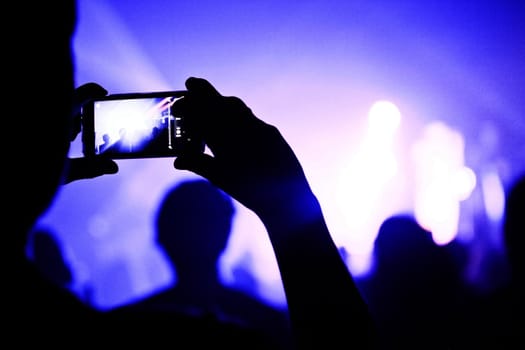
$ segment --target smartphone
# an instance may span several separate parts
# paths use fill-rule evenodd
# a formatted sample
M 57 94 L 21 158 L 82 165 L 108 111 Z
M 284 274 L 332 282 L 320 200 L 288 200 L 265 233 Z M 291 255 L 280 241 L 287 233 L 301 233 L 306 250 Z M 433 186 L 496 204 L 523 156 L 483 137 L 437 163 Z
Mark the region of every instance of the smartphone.
M 184 96 L 185 91 L 163 91 L 159 92 L 136 93 L 114 94 L 91 100 L 82 107 L 82 136 L 83 152 L 86 157 L 92 156 L 105 155 L 113 159 L 123 159 L 169 157 L 175 157 L 185 150 L 204 151 L 204 143 L 187 126 L 184 116 L 173 114 L 172 107 L 176 100 Z

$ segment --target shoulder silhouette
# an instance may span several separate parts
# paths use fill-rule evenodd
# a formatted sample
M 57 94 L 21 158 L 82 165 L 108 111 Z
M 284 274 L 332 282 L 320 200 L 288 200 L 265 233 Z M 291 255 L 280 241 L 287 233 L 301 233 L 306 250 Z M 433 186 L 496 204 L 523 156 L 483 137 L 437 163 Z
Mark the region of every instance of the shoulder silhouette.
M 381 226 L 375 244 L 375 266 L 370 276 L 363 281 L 363 290 L 380 330 L 383 343 L 389 348 L 411 348 L 417 344 L 426 349 L 451 345 L 450 333 L 454 331 L 454 308 L 458 283 L 453 260 L 444 248 L 434 243 L 431 233 L 422 228 L 411 215 L 396 215 L 385 220 Z
M 47 278 L 58 286 L 69 289 L 72 285 L 74 278 L 71 267 L 64 254 L 62 245 L 52 232 L 47 230 L 44 228 L 37 228 L 32 231 L 28 245 L 28 254 L 29 258 L 36 266 L 39 271 Z
M 162 250 L 174 269 L 176 278 L 174 284 L 166 288 L 124 307 L 124 309 L 145 312 L 158 312 L 191 315 L 198 317 L 205 317 L 251 329 L 271 337 L 272 341 L 285 341 L 289 334 L 287 314 L 282 310 L 273 308 L 254 296 L 225 284 L 221 280 L 218 268 L 219 259 L 227 247 L 235 211 L 232 199 L 206 180 L 188 180 L 177 184 L 165 195 L 158 210 L 155 223 L 156 231 L 156 242 Z

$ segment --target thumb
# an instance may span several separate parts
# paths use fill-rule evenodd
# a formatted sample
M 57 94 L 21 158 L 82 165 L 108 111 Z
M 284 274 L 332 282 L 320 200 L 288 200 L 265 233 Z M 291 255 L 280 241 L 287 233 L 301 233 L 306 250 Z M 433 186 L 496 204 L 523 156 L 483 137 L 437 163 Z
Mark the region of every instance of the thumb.
M 76 115 L 80 113 L 82 105 L 91 99 L 106 96 L 109 92 L 99 84 L 90 82 L 82 85 L 78 87 L 74 90 L 73 101 L 73 105 L 74 109 L 73 114 Z
M 65 180 L 66 184 L 77 180 L 94 178 L 108 174 L 116 174 L 119 170 L 116 162 L 111 159 L 103 157 L 97 157 L 89 158 L 84 157 L 80 158 L 69 158 L 68 163 L 68 167 Z
M 76 88 L 74 92 L 74 103 L 79 104 L 83 104 L 88 100 L 97 97 L 102 97 L 107 95 L 108 91 L 100 85 L 96 83 L 91 82 L 82 85 Z
M 193 172 L 207 179 L 214 184 L 218 177 L 216 160 L 208 154 L 202 153 L 188 153 L 178 156 L 174 161 L 174 168 L 181 170 L 188 170 Z

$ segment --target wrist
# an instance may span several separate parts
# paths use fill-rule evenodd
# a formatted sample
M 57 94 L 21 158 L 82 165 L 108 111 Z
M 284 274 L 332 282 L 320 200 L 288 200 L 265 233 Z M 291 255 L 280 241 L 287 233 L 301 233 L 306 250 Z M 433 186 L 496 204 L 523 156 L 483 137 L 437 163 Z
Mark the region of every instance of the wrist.
M 324 221 L 323 215 L 320 204 L 314 194 L 310 190 L 292 194 L 290 193 L 285 196 L 275 199 L 273 205 L 267 205 L 255 212 L 265 226 L 272 240 L 284 237 L 289 237 L 296 232 L 302 232 L 306 227 L 310 227 Z M 275 237 L 277 232 L 279 237 Z

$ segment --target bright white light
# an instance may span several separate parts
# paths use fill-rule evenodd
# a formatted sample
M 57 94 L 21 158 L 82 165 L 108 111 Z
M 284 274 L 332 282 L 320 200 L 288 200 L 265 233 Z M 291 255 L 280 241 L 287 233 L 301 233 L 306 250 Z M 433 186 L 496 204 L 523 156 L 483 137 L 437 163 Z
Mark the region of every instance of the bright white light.
M 401 121 L 401 114 L 397 106 L 391 102 L 382 100 L 374 103 L 370 109 L 368 114 L 369 130 L 369 134 L 376 136 L 373 138 L 382 139 L 386 142 L 390 142 L 392 137 L 393 137 L 399 126 Z
M 393 103 L 386 101 L 379 101 L 373 104 L 368 114 L 368 128 L 361 143 L 354 154 L 350 156 L 340 173 L 337 186 L 336 199 L 338 207 L 344 218 L 348 240 L 347 247 L 351 257 L 347 262 L 354 273 L 359 274 L 366 273 L 370 266 L 370 259 L 372 258 L 373 244 L 381 224 L 389 213 L 391 201 L 384 199 L 390 197 L 385 195 L 391 186 L 393 178 L 397 175 L 399 166 L 393 150 L 394 137 L 399 127 L 401 116 L 399 110 Z
M 456 181 L 453 182 L 456 186 L 454 192 L 458 194 L 458 198 L 461 202 L 469 198 L 473 191 L 476 186 L 477 181 L 475 172 L 470 168 L 465 166 L 457 170 L 455 177 Z
M 474 172 L 464 165 L 464 140 L 461 134 L 450 128 L 445 124 L 440 122 L 428 124 L 423 135 L 419 141 L 413 145 L 413 158 L 415 166 L 415 192 L 414 209 L 416 219 L 420 225 L 432 233 L 434 241 L 438 244 L 445 244 L 453 240 L 457 234 L 460 212 L 459 202 L 468 198 L 475 186 L 476 180 Z
M 131 99 L 127 100 L 106 101 L 96 104 L 95 132 L 97 145 L 103 143 L 103 135 L 107 134 L 113 142 L 121 141 L 130 146 L 138 147 L 150 137 L 152 129 L 158 121 L 148 112 L 156 103 L 154 99 L 148 100 L 135 100 Z

